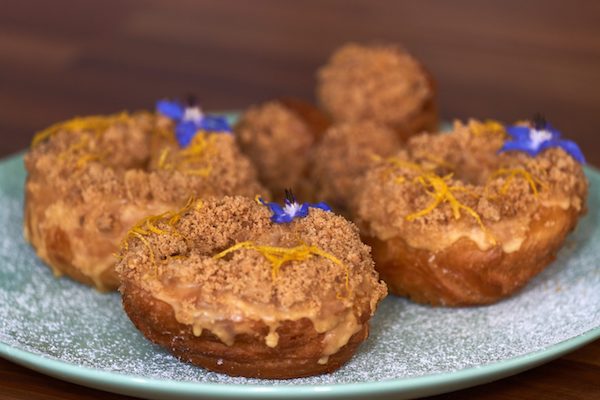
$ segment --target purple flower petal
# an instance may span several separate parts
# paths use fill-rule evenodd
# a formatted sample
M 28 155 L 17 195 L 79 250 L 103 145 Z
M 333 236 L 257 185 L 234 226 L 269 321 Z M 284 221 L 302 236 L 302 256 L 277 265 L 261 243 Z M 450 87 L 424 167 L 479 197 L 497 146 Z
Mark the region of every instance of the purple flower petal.
M 271 219 L 274 223 L 279 223 L 279 224 L 291 222 L 294 218 L 288 214 L 284 213 L 283 214 L 275 215 L 272 216 Z
M 309 204 L 307 203 L 302 203 L 298 211 L 296 212 L 295 217 L 300 218 L 305 217 L 308 215 L 309 211 Z
M 188 146 L 191 142 L 197 131 L 196 125 L 191 121 L 183 122 L 176 124 L 175 135 L 180 147 L 184 148 Z
M 204 116 L 198 125 L 200 129 L 210 132 L 224 132 L 231 133 L 232 131 L 231 127 L 227 121 L 225 117 L 220 116 L 216 116 L 210 115 L 212 116 Z
M 306 203 L 301 204 L 286 198 L 283 207 L 275 202 L 266 202 L 261 197 L 257 197 L 258 202 L 268 207 L 272 213 L 271 220 L 275 223 L 288 223 L 297 218 L 302 218 L 308 216 L 310 207 L 319 208 L 328 211 L 332 210 L 326 203 L 322 202 L 314 204 Z
M 163 115 L 176 121 L 180 121 L 183 117 L 184 113 L 184 106 L 176 101 L 163 100 L 159 100 L 156 104 L 156 108 L 157 112 Z
M 283 209 L 279 204 L 272 202 L 266 202 L 262 203 L 265 204 L 271 211 L 275 215 L 280 215 L 285 214 L 284 210 Z
M 532 147 L 531 142 L 523 142 L 514 140 L 516 141 L 508 141 L 504 143 L 502 147 L 498 152 L 500 153 L 510 151 L 518 151 L 525 152 L 532 156 L 537 155 L 538 151 Z
M 311 203 L 309 207 L 321 209 L 325 211 L 331 211 L 331 207 L 326 203 L 324 202 L 320 202 L 316 203 Z
M 560 147 L 577 161 L 581 164 L 586 164 L 585 158 L 579 147 L 575 142 L 567 140 L 556 140 L 556 147 Z
M 512 137 L 516 140 L 521 141 L 525 140 L 529 140 L 529 138 L 530 128 L 526 126 L 509 126 L 511 127 L 506 127 L 506 132 Z
M 195 134 L 200 130 L 212 133 L 231 133 L 232 130 L 226 118 L 221 116 L 210 116 L 202 115 L 200 109 L 195 106 L 187 107 L 180 102 L 167 100 L 161 100 L 156 103 L 156 108 L 157 112 L 171 119 L 177 123 L 176 128 L 176 137 L 181 147 L 187 147 Z
M 585 159 L 580 149 L 576 143 L 568 140 L 562 140 L 560 132 L 553 128 L 550 124 L 546 124 L 543 130 L 537 130 L 533 128 L 515 126 L 507 128 L 507 132 L 512 136 L 513 140 L 506 141 L 498 153 L 509 151 L 520 151 L 525 152 L 531 156 L 535 156 L 547 148 L 560 147 L 577 161 L 582 164 L 585 164 Z

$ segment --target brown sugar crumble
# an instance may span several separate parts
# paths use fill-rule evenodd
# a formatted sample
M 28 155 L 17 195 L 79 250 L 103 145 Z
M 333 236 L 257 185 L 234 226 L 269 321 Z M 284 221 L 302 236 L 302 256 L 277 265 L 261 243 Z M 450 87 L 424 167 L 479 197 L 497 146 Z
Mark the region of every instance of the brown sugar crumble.
M 391 45 L 380 45 L 368 46 L 350 43 L 337 50 L 331 57 L 327 64 L 318 71 L 318 98 L 325 109 L 333 116 L 334 120 L 342 121 L 370 119 L 393 126 L 404 125 L 412 125 L 408 121 L 424 111 L 435 113 L 433 104 L 434 92 L 430 78 L 420 64 L 411 56 L 399 47 Z M 416 130 L 432 127 L 435 123 L 421 126 Z M 434 114 L 433 121 L 437 120 Z
M 414 242 L 431 247 L 439 236 L 444 243 L 457 239 L 456 231 L 473 232 L 479 229 L 493 245 L 494 237 L 506 240 L 535 215 L 539 207 L 557 205 L 571 207 L 582 212 L 587 191 L 587 182 L 580 165 L 560 148 L 550 148 L 536 157 L 516 152 L 497 154 L 504 141 L 503 133 L 492 129 L 481 129 L 482 123 L 472 120 L 466 126 L 457 121 L 451 134 L 421 134 L 410 139 L 405 148 L 392 157 L 382 160 L 367 173 L 361 183 L 354 206 L 358 225 L 383 240 L 397 235 L 414 238 Z
M 379 302 L 387 293 L 387 286 L 379 281 L 368 246 L 361 242 L 356 226 L 342 217 L 320 209 L 310 208 L 308 215 L 282 224 L 272 222 L 270 209 L 262 203 L 245 197 L 221 197 L 210 197 L 188 203 L 183 209 L 144 219 L 131 230 L 122 246 L 118 267 L 124 308 L 135 325 L 151 340 L 163 346 L 181 358 L 208 369 L 240 376 L 284 378 L 318 374 L 337 369 L 353 355 L 358 345 L 368 337 L 370 319 Z
M 335 124 L 326 131 L 322 139 L 316 147 L 313 156 L 313 164 L 310 172 L 310 176 L 314 186 L 315 198 L 326 201 L 334 207 L 347 212 L 349 199 L 355 198 L 356 183 L 360 177 L 374 161 L 378 157 L 387 157 L 396 152 L 400 147 L 400 141 L 392 130 L 374 121 L 360 121 L 358 122 L 344 122 Z
M 349 292 L 339 300 L 346 304 L 360 303 L 374 312 L 376 303 L 386 294 L 385 285 L 378 281 L 368 247 L 360 241 L 356 227 L 340 216 L 313 208 L 308 216 L 286 224 L 275 224 L 271 222 L 268 208 L 250 199 L 241 197 L 226 197 L 221 199 L 211 198 L 200 200 L 187 210 L 176 224 L 169 227 L 166 220 L 158 220 L 153 224 L 165 234 L 147 234 L 142 241 L 133 235 L 122 251 L 118 270 L 124 279 L 134 280 L 151 292 L 159 292 L 174 282 L 182 282 L 200 288 L 198 294 L 204 303 L 218 303 L 225 292 L 249 303 L 268 304 L 285 309 L 297 307 L 319 309 L 344 290 L 345 280 L 349 278 Z M 250 249 L 240 249 L 220 258 L 214 258 L 217 254 L 237 243 L 248 241 L 258 245 L 290 248 L 303 244 L 316 247 L 338 258 L 347 269 L 325 258 L 314 255 L 302 261 L 290 261 L 283 264 L 277 278 L 273 279 L 271 263 L 260 252 Z
M 285 188 L 292 188 L 304 198 L 310 186 L 306 176 L 307 161 L 309 153 L 316 140 L 316 135 L 300 116 L 282 103 L 277 101 L 271 101 L 248 109 L 240 118 L 234 129 L 241 149 L 255 164 L 262 182 L 276 195 L 283 192 Z
M 255 173 L 250 161 L 240 153 L 231 135 L 211 134 L 212 150 L 192 168 L 206 168 L 211 172 L 205 175 L 191 175 L 179 170 L 162 170 L 151 164 L 153 142 L 158 135 L 173 135 L 172 130 L 160 128 L 161 118 L 149 113 L 135 113 L 100 132 L 58 130 L 51 138 L 34 146 L 24 159 L 30 175 L 38 174 L 59 193 L 65 193 L 74 201 L 76 195 L 87 202 L 93 201 L 95 197 L 114 196 L 134 201 L 157 200 L 168 203 L 185 201 L 190 195 L 243 194 L 251 196 L 264 191 L 257 182 Z M 172 157 L 180 157 L 184 150 L 174 149 Z M 164 140 L 163 147 L 174 141 Z M 200 138 L 207 134 L 199 133 Z
M 115 289 L 118 283 L 114 269 L 115 261 L 113 255 L 123 234 L 135 221 L 144 216 L 180 206 L 191 196 L 238 194 L 253 196 L 258 193 L 269 195 L 258 182 L 254 168 L 249 161 L 239 150 L 232 135 L 198 133 L 194 143 L 187 148 L 181 149 L 175 145 L 173 124 L 165 118 L 145 112 L 130 114 L 124 113 L 108 116 L 97 116 L 78 118 L 54 125 L 36 136 L 30 150 L 24 158 L 27 171 L 25 233 L 41 258 L 58 273 L 64 273 L 87 284 L 92 284 L 101 290 Z M 169 151 L 162 161 L 169 164 L 158 165 L 165 150 Z M 54 237 L 66 238 L 57 242 Z M 163 168 L 171 164 L 174 168 Z

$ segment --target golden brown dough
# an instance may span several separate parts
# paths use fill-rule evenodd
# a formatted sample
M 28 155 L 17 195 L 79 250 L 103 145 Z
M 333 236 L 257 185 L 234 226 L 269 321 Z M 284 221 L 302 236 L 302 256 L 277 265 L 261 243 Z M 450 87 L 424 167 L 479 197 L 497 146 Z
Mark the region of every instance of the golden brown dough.
M 326 65 L 318 71 L 317 95 L 320 103 L 335 121 L 352 121 L 370 119 L 389 126 L 397 132 L 400 138 L 405 139 L 414 134 L 424 131 L 436 131 L 438 122 L 436 99 L 436 89 L 432 77 L 422 65 L 409 54 L 399 47 L 391 45 L 364 45 L 349 43 L 335 51 Z
M 124 308 L 133 322 L 147 338 L 169 350 L 182 359 L 211 370 L 237 376 L 280 379 L 313 375 L 333 371 L 348 360 L 368 335 L 368 321 L 386 292 L 385 284 L 379 282 L 367 247 L 360 240 L 356 226 L 331 212 L 310 208 L 308 216 L 283 224 L 271 223 L 269 208 L 241 196 L 208 199 L 189 204 L 184 210 L 141 221 L 137 227 L 146 231 L 146 235 L 129 234 L 121 252 L 122 259 L 117 268 L 120 274 Z
M 286 188 L 291 188 L 303 198 L 311 198 L 312 186 L 308 178 L 308 162 L 314 146 L 322 135 L 323 131 L 329 126 L 329 120 L 315 107 L 301 100 L 287 98 L 281 100 L 271 101 L 251 107 L 241 115 L 239 122 L 235 126 L 236 137 L 242 150 L 253 162 L 256 166 L 260 179 L 275 196 L 282 194 Z
M 389 156 L 397 152 L 401 145 L 400 141 L 392 130 L 386 126 L 370 120 L 352 122 L 344 122 L 335 124 L 328 129 L 319 143 L 315 147 L 313 155 L 313 162 L 310 172 L 311 182 L 314 188 L 314 198 L 326 201 L 341 212 L 347 213 L 349 200 L 355 196 L 356 185 L 359 179 L 372 163 L 379 158 Z
M 38 135 L 25 158 L 27 176 L 24 232 L 37 253 L 58 275 L 65 274 L 81 282 L 94 286 L 100 290 L 115 290 L 119 284 L 114 268 L 116 261 L 114 255 L 125 232 L 140 218 L 181 206 L 192 195 L 243 194 L 251 196 L 262 191 L 252 165 L 239 151 L 231 135 L 199 133 L 189 147 L 180 150 L 174 143 L 172 122 L 149 113 L 123 114 L 78 118 L 55 125 Z
M 553 260 L 568 233 L 574 229 L 579 217 L 586 211 L 587 182 L 580 164 L 561 148 L 548 148 L 534 157 L 520 152 L 497 153 L 506 140 L 504 131 L 498 123 L 472 121 L 467 125 L 456 123 L 451 134 L 423 134 L 411 138 L 405 148 L 394 156 L 383 160 L 366 174 L 353 204 L 355 215 L 366 242 L 372 246 L 376 267 L 392 293 L 409 297 L 418 302 L 450 306 L 485 304 L 494 302 L 513 293 Z

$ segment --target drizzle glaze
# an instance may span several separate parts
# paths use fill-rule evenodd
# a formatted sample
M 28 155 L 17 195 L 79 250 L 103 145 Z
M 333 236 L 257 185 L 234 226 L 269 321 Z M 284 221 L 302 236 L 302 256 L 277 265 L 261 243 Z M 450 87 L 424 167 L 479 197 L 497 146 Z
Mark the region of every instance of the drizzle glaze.
M 461 215 L 460 210 L 464 211 L 474 218 L 480 228 L 480 232 L 462 229 L 447 229 L 438 237 L 428 237 L 425 243 L 415 238 L 405 238 L 412 247 L 427 249 L 433 251 L 445 248 L 463 237 L 475 242 L 480 250 L 485 251 L 498 243 L 506 254 L 519 250 L 526 237 L 528 229 L 521 229 L 517 231 L 513 228 L 515 224 L 527 227 L 532 219 L 528 216 L 519 217 L 517 222 L 514 218 L 507 223 L 502 221 L 494 223 L 493 235 L 480 216 L 474 209 L 459 202 L 453 192 L 465 192 L 472 196 L 481 197 L 460 186 L 449 186 L 446 181 L 453 175 L 441 177 L 434 173 L 435 166 L 427 166 L 393 157 L 383 160 L 393 167 L 408 170 L 418 174 L 413 181 L 421 184 L 433 198 L 432 202 L 425 208 L 407 215 L 405 219 L 410 222 L 426 215 L 445 202 L 449 203 L 455 219 L 459 219 Z M 547 190 L 547 185 L 539 179 L 523 168 L 500 168 L 491 174 L 483 190 L 483 197 L 492 200 L 505 195 L 515 179 L 520 178 L 526 181 L 530 188 L 531 192 L 537 199 L 539 194 L 539 188 Z M 555 206 L 566 209 L 572 205 L 570 201 L 552 202 L 543 199 L 538 205 L 546 207 Z M 489 188 L 494 179 L 506 176 L 506 180 L 496 195 L 491 194 Z M 395 184 L 403 184 L 408 181 L 402 174 L 394 177 Z M 491 129 L 482 125 L 482 129 Z
M 174 311 L 176 320 L 180 323 L 191 326 L 195 336 L 200 336 L 204 331 L 208 331 L 216 336 L 225 344 L 229 346 L 234 345 L 236 336 L 242 334 L 255 334 L 255 322 L 263 322 L 270 330 L 263 340 L 268 347 L 274 348 L 278 347 L 279 337 L 277 330 L 283 321 L 296 321 L 306 318 L 310 320 L 316 332 L 323 335 L 322 344 L 321 360 L 327 360 L 329 356 L 338 352 L 343 346 L 347 344 L 351 337 L 362 329 L 362 325 L 358 321 L 351 306 L 343 306 L 338 299 L 333 299 L 318 309 L 308 306 L 300 305 L 285 309 L 278 308 L 272 304 L 260 304 L 247 302 L 232 294 L 225 293 L 220 296 L 218 304 L 210 304 L 200 301 L 202 290 L 201 285 L 179 283 L 166 286 L 153 293 L 156 298 L 170 305 Z

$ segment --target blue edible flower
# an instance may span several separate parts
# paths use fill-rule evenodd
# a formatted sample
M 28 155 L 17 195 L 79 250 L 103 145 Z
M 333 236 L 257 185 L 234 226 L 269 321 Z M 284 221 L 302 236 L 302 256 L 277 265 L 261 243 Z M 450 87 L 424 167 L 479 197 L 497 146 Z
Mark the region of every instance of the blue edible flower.
M 579 147 L 575 142 L 561 139 L 560 132 L 555 129 L 541 117 L 535 119 L 533 127 L 525 126 L 513 126 L 507 127 L 506 132 L 511 136 L 512 140 L 505 142 L 499 152 L 514 151 L 522 151 L 527 153 L 532 156 L 535 156 L 547 148 L 560 147 L 581 164 L 585 164 L 585 159 Z
M 307 216 L 309 212 L 309 208 L 318 208 L 327 211 L 331 211 L 331 209 L 325 202 L 313 203 L 298 203 L 290 190 L 285 190 L 285 197 L 283 207 L 275 202 L 266 202 L 259 196 L 256 198 L 259 203 L 269 207 L 269 208 L 273 214 L 271 220 L 275 223 L 288 223 L 292 221 L 296 218 L 302 218 Z
M 202 131 L 218 133 L 231 133 L 231 128 L 225 117 L 212 115 L 205 115 L 192 99 L 188 106 L 176 101 L 161 100 L 156 103 L 156 108 L 157 112 L 171 119 L 176 122 L 175 136 L 181 147 L 187 147 L 190 143 L 197 132 Z

